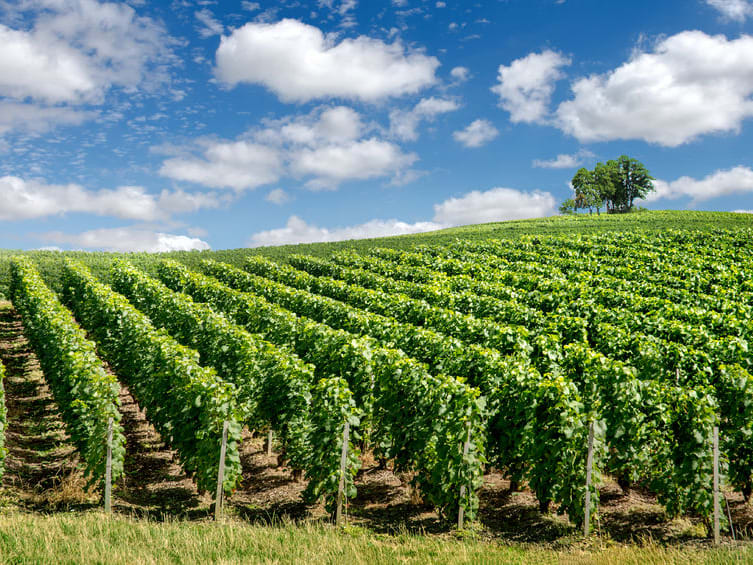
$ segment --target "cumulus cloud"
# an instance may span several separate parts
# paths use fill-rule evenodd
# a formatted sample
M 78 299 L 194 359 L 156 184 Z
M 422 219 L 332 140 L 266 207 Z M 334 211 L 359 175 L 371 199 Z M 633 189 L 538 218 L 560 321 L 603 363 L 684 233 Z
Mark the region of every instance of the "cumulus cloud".
M 413 141 L 418 139 L 418 135 L 417 128 L 422 121 L 433 121 L 437 115 L 457 110 L 460 106 L 456 101 L 448 98 L 441 98 L 431 97 L 422 99 L 411 110 L 394 110 L 390 112 L 390 134 L 398 139 Z
M 344 143 L 358 139 L 365 132 L 366 128 L 359 113 L 351 108 L 343 106 L 325 107 L 316 109 L 308 115 L 282 118 L 277 120 L 267 120 L 263 122 L 264 127 L 253 131 L 252 136 L 256 141 L 278 145 L 296 145 L 317 146 L 325 144 L 333 144 Z
M 700 202 L 722 196 L 737 194 L 753 193 L 753 169 L 741 165 L 730 169 L 717 171 L 701 179 L 684 176 L 670 182 L 659 180 L 654 181 L 655 192 L 648 195 L 646 200 L 650 202 L 662 199 L 677 199 L 683 197 L 691 197 L 691 205 Z
M 33 24 L 29 30 L 16 30 L 0 24 L 0 94 L 19 100 L 28 98 L 47 103 L 79 103 L 100 102 L 106 90 L 113 86 L 135 88 L 165 78 L 162 65 L 172 57 L 164 27 L 148 17 L 140 16 L 127 4 L 100 3 L 95 0 L 73 0 L 62 2 L 51 0 L 40 0 L 17 4 L 18 16 L 32 14 Z
M 12 131 L 21 131 L 31 133 L 42 133 L 60 125 L 78 125 L 97 116 L 96 112 L 77 109 L 65 106 L 48 106 L 32 103 L 27 103 L 8 101 L 0 101 L 0 134 Z
M 375 219 L 361 224 L 331 229 L 310 224 L 297 216 L 291 216 L 285 227 L 262 231 L 252 235 L 248 242 L 249 247 L 330 241 L 337 241 L 427 232 L 459 225 L 539 217 L 553 214 L 555 210 L 555 199 L 550 193 L 537 191 L 533 192 L 525 192 L 508 188 L 496 188 L 486 191 L 473 191 L 459 198 L 451 198 L 434 206 L 434 220 L 409 223 L 395 219 L 383 220 Z
M 719 11 L 723 19 L 741 22 L 743 22 L 749 17 L 753 16 L 753 3 L 749 0 L 705 0 L 707 4 Z
M 90 230 L 77 234 L 68 234 L 57 231 L 37 235 L 42 240 L 60 245 L 68 245 L 78 248 L 116 252 L 159 252 L 205 250 L 211 249 L 209 244 L 199 238 L 153 231 L 131 227 L 107 228 Z
M 122 186 L 112 190 L 88 190 L 76 184 L 60 185 L 52 185 L 34 180 L 26 180 L 13 176 L 0 177 L 0 200 L 3 204 L 0 208 L 0 220 L 8 221 L 32 219 L 74 213 L 82 213 L 145 221 L 165 220 L 176 214 L 184 214 L 208 208 L 218 208 L 224 200 L 213 194 L 163 190 L 160 194 L 149 193 L 141 186 Z
M 283 176 L 305 179 L 305 186 L 313 190 L 336 189 L 342 182 L 390 176 L 394 178 L 402 175 L 418 158 L 414 153 L 405 153 L 395 144 L 372 135 L 357 112 L 347 106 L 317 108 L 308 115 L 264 121 L 263 126 L 247 133 L 244 139 L 235 141 L 219 140 L 198 140 L 204 154 L 200 156 L 176 156 L 165 161 L 160 171 L 162 175 L 178 180 L 185 180 L 213 187 L 233 188 L 237 190 L 250 189 L 275 182 Z
M 0 24 L 0 95 L 23 100 L 28 97 L 47 102 L 56 103 L 66 101 L 83 101 L 96 95 L 98 85 L 85 60 L 77 51 L 65 45 L 61 45 L 53 57 L 53 49 L 35 39 L 31 33 L 24 31 L 16 31 Z
M 570 65 L 572 60 L 560 53 L 550 50 L 546 50 L 540 53 L 532 53 L 522 58 L 515 60 L 508 66 L 500 65 L 498 71 L 498 83 L 490 89 L 499 96 L 499 106 L 509 112 L 511 123 L 541 123 L 546 121 L 549 113 L 549 105 L 554 89 L 555 83 L 564 77 L 562 67 Z
M 282 171 L 282 159 L 277 149 L 247 141 L 223 141 L 199 140 L 198 145 L 204 148 L 202 157 L 175 157 L 164 161 L 159 172 L 162 175 L 173 179 L 187 181 L 214 188 L 231 188 L 236 190 L 251 189 L 277 181 Z
M 389 97 L 415 93 L 436 82 L 435 71 L 440 64 L 436 58 L 405 47 L 397 41 L 391 44 L 364 36 L 343 39 L 338 42 L 333 34 L 325 35 L 320 29 L 292 19 L 285 19 L 275 23 L 249 23 L 222 38 L 216 54 L 216 76 L 230 87 L 242 83 L 261 84 L 273 91 L 284 102 L 305 102 L 316 99 L 335 97 L 375 102 Z
M 277 188 L 272 190 L 266 195 L 265 200 L 272 203 L 276 204 L 281 205 L 289 201 L 290 199 L 289 195 L 281 188 Z
M 585 159 L 595 156 L 592 152 L 585 150 L 581 150 L 574 154 L 558 154 L 556 158 L 547 160 L 535 159 L 532 163 L 534 167 L 539 168 L 564 169 L 579 167 L 584 163 Z
M 342 145 L 331 145 L 301 150 L 293 155 L 291 166 L 292 171 L 295 175 L 315 177 L 305 184 L 313 190 L 336 188 L 344 180 L 362 180 L 386 176 L 395 173 L 413 164 L 417 159 L 416 154 L 405 154 L 394 144 L 373 138 Z
M 450 74 L 453 80 L 453 85 L 461 84 L 467 81 L 470 77 L 470 70 L 466 67 L 462 66 L 458 66 L 451 69 Z
M 743 120 L 753 115 L 753 37 L 746 35 L 730 41 L 724 35 L 711 36 L 699 31 L 686 31 L 660 40 L 651 52 L 636 52 L 629 61 L 612 71 L 580 79 L 572 84 L 573 99 L 561 103 L 557 111 L 557 123 L 562 130 L 584 142 L 623 139 L 637 139 L 672 147 L 688 142 L 703 134 L 739 131 Z
M 128 4 L 102 3 L 93 0 L 30 0 L 16 3 L 4 3 L 5 22 L 24 22 L 23 28 L 0 23 L 0 96 L 5 97 L 0 110 L 0 134 L 9 130 L 43 131 L 59 125 L 76 125 L 93 117 L 94 113 L 75 110 L 71 107 L 103 103 L 106 95 L 112 88 L 121 88 L 127 91 L 155 90 L 169 80 L 166 68 L 174 59 L 171 47 L 173 42 L 162 25 L 149 17 L 139 16 Z
M 489 142 L 498 136 L 499 132 L 490 121 L 483 119 L 477 119 L 470 123 L 467 127 L 462 130 L 453 132 L 453 138 L 466 147 L 473 148 L 479 147 Z
M 374 220 L 358 225 L 330 229 L 309 224 L 297 216 L 291 216 L 284 228 L 262 231 L 252 235 L 248 243 L 249 247 L 303 243 L 335 241 L 381 237 L 416 233 L 440 229 L 444 226 L 429 222 L 407 223 L 393 219 L 389 220 Z
M 439 204 L 434 205 L 434 221 L 440 223 L 448 225 L 460 225 L 509 220 L 533 218 L 551 215 L 555 213 L 555 199 L 551 193 L 538 191 L 526 192 L 510 188 L 497 187 L 486 191 L 473 191 L 459 198 L 451 198 Z

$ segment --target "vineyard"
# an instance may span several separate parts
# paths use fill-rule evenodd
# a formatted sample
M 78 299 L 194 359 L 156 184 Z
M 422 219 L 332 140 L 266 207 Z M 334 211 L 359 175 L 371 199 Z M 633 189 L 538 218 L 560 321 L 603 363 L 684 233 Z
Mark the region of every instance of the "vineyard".
M 243 444 L 252 432 L 275 442 L 279 465 L 293 473 L 305 505 L 322 504 L 331 516 L 359 499 L 359 481 L 367 465 L 393 472 L 442 522 L 453 527 L 479 519 L 480 496 L 492 474 L 505 481 L 509 492 L 529 492 L 542 516 L 555 511 L 576 526 L 600 527 L 601 490 L 611 481 L 623 497 L 637 491 L 654 498 L 668 519 L 687 515 L 711 529 L 715 505 L 714 437 L 717 432 L 723 502 L 739 496 L 743 508 L 753 493 L 753 361 L 748 348 L 753 339 L 753 230 L 709 229 L 614 230 L 528 233 L 511 237 L 444 237 L 394 245 L 264 254 L 235 253 L 114 256 L 74 254 L 6 255 L 9 294 L 90 487 L 100 490 L 111 479 L 116 497 L 127 470 L 128 444 L 122 422 L 121 390 L 125 387 L 199 492 L 223 494 L 229 506 L 244 482 Z M 5 409 L 0 385 L 0 474 L 3 470 Z M 725 510 L 721 529 L 733 534 L 735 518 Z

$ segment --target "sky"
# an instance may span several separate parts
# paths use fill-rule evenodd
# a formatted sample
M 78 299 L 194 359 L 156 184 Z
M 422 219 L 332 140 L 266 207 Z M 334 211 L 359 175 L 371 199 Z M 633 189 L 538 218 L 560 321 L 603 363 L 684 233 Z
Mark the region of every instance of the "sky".
M 195 1 L 0 0 L 0 247 L 18 249 L 72 249 L 134 251 L 221 249 L 406 234 L 465 224 L 550 216 L 572 192 L 569 183 L 577 169 L 626 154 L 642 161 L 655 178 L 656 192 L 639 204 L 651 209 L 753 211 L 753 0 L 677 0 L 616 2 L 599 0 L 505 0 L 469 2 L 425 0 Z

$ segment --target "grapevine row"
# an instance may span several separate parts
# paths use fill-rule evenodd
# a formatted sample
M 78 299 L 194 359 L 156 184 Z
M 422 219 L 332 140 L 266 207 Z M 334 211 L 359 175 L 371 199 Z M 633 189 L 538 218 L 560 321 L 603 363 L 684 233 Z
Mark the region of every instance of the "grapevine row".
M 5 369 L 3 364 L 0 360 L 0 478 L 1 480 L 5 467 L 5 458 L 7 453 L 7 449 L 5 446 L 5 434 L 7 426 L 7 414 L 5 400 L 4 380 L 5 376 Z
M 237 291 L 208 277 L 192 272 L 174 261 L 159 264 L 159 277 L 170 288 L 191 295 L 196 301 L 208 303 L 253 333 L 258 333 L 274 344 L 291 346 L 301 358 L 315 365 L 318 372 L 345 377 L 352 391 L 359 390 L 356 400 L 358 406 L 366 399 L 375 451 L 386 458 L 394 458 L 398 469 L 414 469 L 417 473 L 416 480 L 426 500 L 436 506 L 444 516 L 454 516 L 461 504 L 472 517 L 478 504 L 475 488 L 467 488 L 461 501 L 460 486 L 478 487 L 481 479 L 481 467 L 484 461 L 483 407 L 477 390 L 445 375 L 429 375 L 425 366 L 404 355 L 401 351 L 380 346 L 375 340 L 351 334 L 294 314 L 253 294 Z M 466 457 L 459 449 L 470 430 L 471 449 Z
M 254 336 L 215 312 L 205 304 L 194 303 L 188 296 L 175 292 L 120 259 L 114 263 L 111 272 L 111 288 L 124 296 L 137 308 L 147 315 L 155 326 L 166 329 L 178 342 L 197 351 L 203 365 L 212 367 L 223 380 L 230 382 L 237 388 L 237 400 L 244 421 L 252 430 L 270 424 L 277 432 L 294 469 L 303 469 L 306 420 L 309 410 L 310 390 L 314 382 L 313 368 L 294 355 Z
M 733 462 L 733 467 L 739 471 L 734 473 L 736 476 L 734 482 L 742 486 L 743 490 L 747 490 L 750 482 L 750 458 L 740 446 L 732 441 L 728 441 L 726 446 Z M 666 478 L 660 481 L 654 480 L 654 488 L 659 492 L 668 490 L 675 493 L 675 502 L 668 494 L 662 497 L 669 509 L 676 508 L 684 508 L 683 504 L 676 501 L 677 497 L 681 496 L 681 492 L 689 491 L 687 485 L 689 480 L 696 476 L 686 474 L 684 479 L 678 479 L 676 475 L 672 481 Z M 645 422 L 650 422 L 652 417 L 662 412 L 659 410 L 649 409 L 647 402 L 657 397 L 655 391 L 636 397 L 636 405 L 644 406 L 643 415 L 633 414 L 633 416 L 638 418 Z M 627 456 L 621 464 L 609 466 L 619 472 L 621 466 L 623 471 L 627 471 L 627 475 L 635 481 L 636 477 L 634 470 L 646 467 L 638 465 L 642 458 Z M 601 325 L 602 330 L 606 332 L 603 336 L 603 344 L 632 342 L 636 342 L 628 336 L 624 337 L 625 341 L 620 340 L 618 335 L 613 332 L 619 328 L 612 328 L 612 333 L 608 332 L 610 328 L 606 325 Z M 622 448 L 614 451 L 620 454 L 628 454 L 635 450 L 629 445 L 633 442 L 623 442 Z M 676 460 L 694 452 L 686 449 L 677 452 L 675 458 Z M 660 355 L 655 358 L 655 362 L 652 367 L 661 367 L 665 359 Z M 739 401 L 736 406 L 726 409 L 727 413 L 731 413 L 745 403 Z M 677 442 L 668 437 L 660 443 L 666 446 Z M 610 425 L 608 429 L 618 429 L 617 436 L 625 439 L 618 426 Z M 629 354 L 623 357 L 627 363 L 634 360 Z M 709 419 L 703 429 L 709 429 L 713 425 Z M 623 418 L 623 415 L 613 412 L 609 415 Z M 677 487 L 678 482 L 686 485 L 684 490 Z M 747 373 L 743 370 L 739 376 L 748 378 Z M 738 430 L 741 428 L 732 426 L 729 431 Z M 672 467 L 686 468 L 677 461 L 678 465 Z M 672 431 L 665 428 L 664 436 Z M 646 442 L 640 442 L 635 445 L 642 445 Z M 742 354 L 742 349 L 737 352 Z M 319 262 L 318 267 L 323 263 Z M 747 471 L 748 476 L 744 476 Z
M 197 353 L 177 343 L 163 330 L 157 330 L 144 315 L 134 308 L 126 299 L 95 279 L 86 266 L 67 259 L 63 271 L 64 296 L 78 320 L 92 335 L 100 351 L 129 389 L 167 445 L 175 449 L 182 467 L 189 476 L 194 476 L 200 491 L 212 490 L 217 482 L 219 466 L 219 440 L 222 436 L 224 421 L 229 423 L 223 487 L 226 492 L 232 491 L 241 479 L 241 467 L 238 446 L 240 442 L 241 424 L 235 399 L 237 395 L 234 385 L 221 380 L 214 370 L 199 366 Z
M 11 296 L 15 309 L 21 314 L 25 333 L 35 353 L 59 410 L 69 436 L 82 458 L 85 472 L 90 484 L 102 483 L 105 477 L 108 423 L 113 420 L 112 447 L 112 479 L 122 476 L 125 451 L 125 442 L 119 409 L 119 387 L 116 378 L 106 372 L 96 352 L 95 345 L 88 339 L 71 314 L 47 287 L 31 261 L 25 257 L 16 257 L 11 262 Z
M 169 331 L 176 340 L 200 353 L 203 364 L 212 366 L 221 378 L 236 385 L 245 423 L 252 429 L 265 424 L 274 428 L 282 441 L 284 453 L 292 469 L 304 469 L 309 480 L 307 497 L 312 501 L 325 496 L 329 507 L 334 502 L 338 487 L 342 425 L 347 420 L 356 425 L 357 415 L 355 403 L 345 381 L 338 378 L 325 378 L 316 384 L 312 366 L 303 362 L 293 353 L 254 336 L 202 303 L 196 303 L 187 295 L 175 292 L 123 261 L 114 262 L 111 275 L 113 288 L 128 298 L 131 303 L 148 315 L 154 324 Z M 348 452 L 353 454 L 345 494 L 354 494 L 352 478 L 357 466 L 357 450 L 351 441 Z M 332 451 L 321 453 L 323 446 L 331 446 Z

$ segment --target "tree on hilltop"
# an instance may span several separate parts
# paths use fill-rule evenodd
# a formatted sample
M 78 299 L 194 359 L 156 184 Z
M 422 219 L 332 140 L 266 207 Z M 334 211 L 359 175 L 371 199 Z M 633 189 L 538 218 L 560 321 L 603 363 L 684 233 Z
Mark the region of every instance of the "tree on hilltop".
M 624 213 L 632 210 L 635 200 L 644 198 L 655 189 L 652 182 L 654 179 L 643 164 L 636 159 L 623 155 L 616 160 L 610 160 L 605 163 L 598 162 L 593 170 L 582 168 L 577 171 L 571 182 L 575 194 L 574 198 L 566 200 L 561 207 L 562 210 L 573 211 L 580 209 L 588 209 L 591 214 L 594 208 L 599 215 L 601 207 L 605 207 L 608 213 Z

